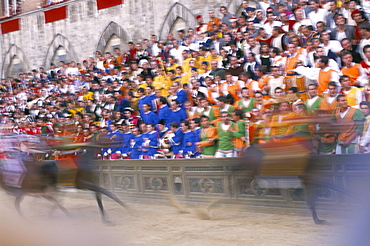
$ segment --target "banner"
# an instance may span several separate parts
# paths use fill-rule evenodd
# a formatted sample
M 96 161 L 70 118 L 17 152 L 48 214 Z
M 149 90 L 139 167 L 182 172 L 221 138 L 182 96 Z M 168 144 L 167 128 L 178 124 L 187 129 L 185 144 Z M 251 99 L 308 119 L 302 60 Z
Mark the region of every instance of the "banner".
M 2 34 L 3 34 L 15 31 L 20 30 L 20 26 L 19 21 L 21 19 L 15 19 L 13 20 L 12 20 L 1 23 L 1 28 Z
M 123 4 L 123 0 L 97 0 L 97 8 L 98 10 L 107 8 L 118 5 Z
M 64 19 L 67 17 L 67 6 L 63 6 L 63 7 L 53 9 L 46 11 L 44 11 L 45 21 L 45 23 L 48 23 Z

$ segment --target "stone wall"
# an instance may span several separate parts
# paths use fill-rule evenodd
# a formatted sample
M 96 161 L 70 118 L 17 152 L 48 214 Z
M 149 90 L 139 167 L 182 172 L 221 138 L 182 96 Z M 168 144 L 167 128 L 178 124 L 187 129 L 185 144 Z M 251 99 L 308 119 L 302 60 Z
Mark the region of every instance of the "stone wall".
M 196 23 L 195 16 L 201 13 L 204 17 L 204 21 L 208 21 L 208 9 L 214 9 L 217 16 L 221 17 L 219 7 L 224 5 L 229 7 L 230 12 L 237 13 L 242 0 L 207 0 L 203 1 L 185 0 L 178 1 L 170 0 L 155 1 L 151 0 L 125 0 L 124 4 L 97 11 L 96 0 L 71 0 L 67 2 L 45 8 L 38 8 L 9 19 L 20 18 L 20 31 L 3 34 L 0 43 L 0 51 L 2 55 L 0 70 L 2 78 L 20 71 L 28 71 L 41 66 L 48 68 L 50 63 L 55 57 L 57 48 L 63 47 L 67 51 L 66 61 L 73 60 L 80 62 L 92 55 L 95 50 L 104 51 L 112 35 L 118 36 L 121 42 L 121 49 L 125 49 L 128 41 L 140 41 L 144 38 L 149 38 L 152 33 L 161 38 L 165 38 L 167 33 L 172 29 L 175 21 L 179 18 L 185 22 L 187 26 L 194 27 Z M 63 6 L 68 6 L 67 19 L 45 24 L 43 11 L 57 8 Z M 19 64 L 18 71 L 10 70 L 16 59 Z

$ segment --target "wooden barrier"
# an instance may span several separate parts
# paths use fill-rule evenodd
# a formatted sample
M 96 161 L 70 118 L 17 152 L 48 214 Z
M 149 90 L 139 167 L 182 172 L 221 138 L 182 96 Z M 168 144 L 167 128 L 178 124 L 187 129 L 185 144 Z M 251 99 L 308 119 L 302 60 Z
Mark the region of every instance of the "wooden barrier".
M 230 203 L 260 206 L 276 208 L 287 208 L 291 209 L 302 208 L 307 209 L 304 200 L 304 193 L 302 189 L 260 189 L 250 171 L 231 171 L 232 167 L 245 160 L 238 158 L 220 158 L 218 159 L 179 159 L 173 160 L 169 159 L 149 160 L 111 160 L 97 161 L 99 173 L 100 184 L 125 200 L 140 200 L 144 201 L 157 200 L 165 200 L 166 195 L 173 195 L 180 201 L 188 203 L 208 203 L 221 198 Z M 369 155 L 345 155 L 313 156 L 310 165 L 314 165 L 314 174 L 323 177 L 330 183 L 334 184 L 344 189 L 354 191 L 363 185 L 367 180 L 370 172 Z M 319 208 L 329 207 L 331 209 L 336 205 L 350 205 L 347 195 L 334 191 L 326 187 L 318 187 L 317 192 L 317 203 Z

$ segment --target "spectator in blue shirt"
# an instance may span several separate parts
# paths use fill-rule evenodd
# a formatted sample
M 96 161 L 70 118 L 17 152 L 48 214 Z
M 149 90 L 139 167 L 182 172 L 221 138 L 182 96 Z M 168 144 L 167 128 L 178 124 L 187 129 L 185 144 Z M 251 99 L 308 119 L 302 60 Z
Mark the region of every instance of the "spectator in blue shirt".
M 155 125 L 159 122 L 158 115 L 155 113 L 151 111 L 151 105 L 149 103 L 145 103 L 144 105 L 143 103 L 143 114 L 141 116 L 142 120 L 147 124 L 151 124 L 151 123 Z
M 180 123 L 188 118 L 184 109 L 180 108 L 179 102 L 176 100 L 172 100 L 171 103 L 171 108 L 167 123 L 165 124 L 169 127 L 172 122 L 177 122 L 180 126 Z

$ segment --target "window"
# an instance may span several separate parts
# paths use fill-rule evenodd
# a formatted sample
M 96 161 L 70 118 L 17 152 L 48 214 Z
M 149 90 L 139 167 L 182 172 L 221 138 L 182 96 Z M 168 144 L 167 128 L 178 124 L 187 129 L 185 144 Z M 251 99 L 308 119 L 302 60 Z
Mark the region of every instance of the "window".
M 2 17 L 8 17 L 16 15 L 22 13 L 22 0 L 3 0 L 1 1 L 2 13 Z

